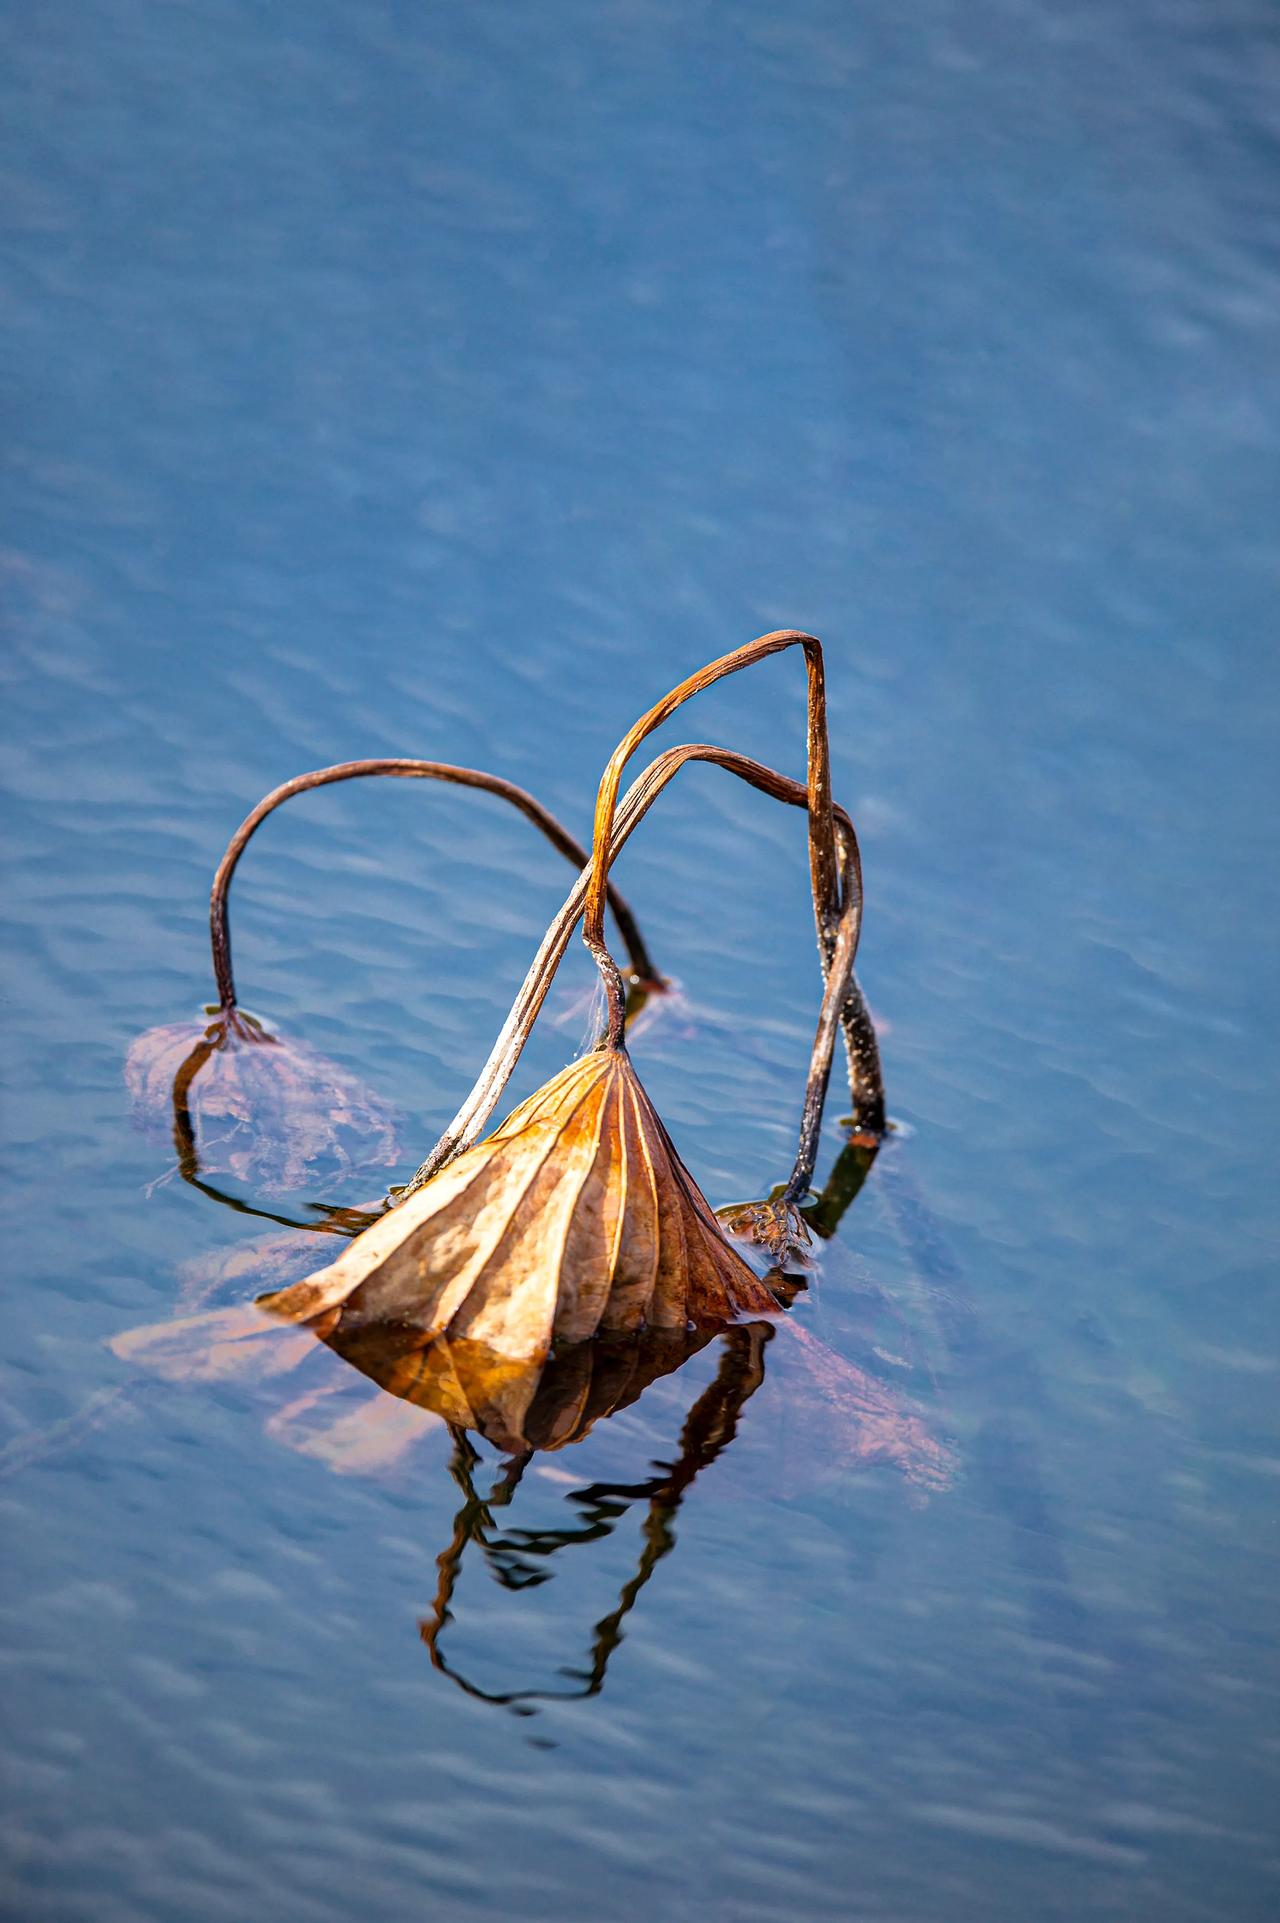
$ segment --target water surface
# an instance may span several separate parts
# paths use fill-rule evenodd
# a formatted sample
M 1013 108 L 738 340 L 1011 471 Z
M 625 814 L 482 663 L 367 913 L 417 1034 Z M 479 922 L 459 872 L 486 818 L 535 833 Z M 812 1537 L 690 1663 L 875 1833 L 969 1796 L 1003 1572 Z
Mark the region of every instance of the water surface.
M 744 1923 L 1267 1918 L 1277 1911 L 1275 947 L 1279 927 L 1265 757 L 1277 711 L 1276 38 L 1260 4 L 885 6 L 594 7 L 54 4 L 17 18 L 5 67 L 7 957 L 5 1156 L 11 1234 L 3 1369 L 7 1912 L 30 1923 L 521 1916 Z M 168 1145 L 131 1127 L 121 1061 L 139 1030 L 194 1016 L 210 994 L 203 898 L 230 828 L 280 778 L 359 753 L 472 761 L 527 783 L 584 834 L 600 762 L 638 709 L 698 662 L 782 623 L 827 642 L 837 791 L 860 821 L 869 893 L 861 973 L 880 1020 L 897 1139 L 851 1208 L 795 1320 L 912 1410 L 956 1460 L 943 1492 L 859 1460 L 781 1335 L 727 1445 L 691 1482 L 594 1696 L 492 1705 L 432 1668 L 422 1634 L 463 1497 L 438 1425 L 382 1467 L 333 1446 L 374 1391 L 322 1351 L 296 1379 L 157 1384 L 106 1345 L 164 1316 L 266 1227 L 175 1180 Z M 358 1074 L 401 1114 L 402 1164 L 264 1204 L 357 1203 L 415 1164 L 467 1088 L 568 872 L 496 803 L 394 782 L 308 796 L 262 832 L 236 886 L 237 961 L 246 1004 Z M 681 775 L 618 871 L 691 1012 L 636 1041 L 645 1084 L 713 1202 L 754 1195 L 785 1174 L 817 992 L 801 823 L 706 768 Z M 642 1563 L 654 1504 L 643 1494 L 544 1559 L 552 1581 L 511 1589 L 468 1547 L 443 1648 L 488 1693 L 567 1688 Z M 713 1346 L 569 1451 L 535 1459 L 498 1522 L 534 1533 L 591 1528 L 575 1489 L 651 1481 L 719 1367 Z M 804 678 L 786 658 L 713 692 L 660 739 L 715 739 L 800 771 Z M 512 1091 L 526 1094 L 579 1044 L 590 967 L 576 949 Z

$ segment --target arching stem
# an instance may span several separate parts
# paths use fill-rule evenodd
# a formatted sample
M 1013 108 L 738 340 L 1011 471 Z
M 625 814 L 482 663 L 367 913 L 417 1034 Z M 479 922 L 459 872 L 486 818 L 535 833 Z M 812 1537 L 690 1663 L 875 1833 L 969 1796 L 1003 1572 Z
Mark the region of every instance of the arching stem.
M 401 1199 L 417 1189 L 476 1140 L 512 1074 L 585 905 L 593 874 L 582 872 L 548 930 L 476 1083 L 426 1161 L 401 1193 Z M 681 768 L 691 761 L 706 761 L 725 770 L 782 803 L 808 808 L 808 788 L 748 757 L 708 744 L 683 744 L 656 757 L 634 781 L 616 812 L 609 839 L 609 862 L 613 862 L 650 807 Z M 845 899 L 837 923 L 837 938 L 846 926 L 851 962 L 841 1002 L 839 980 L 824 998 L 824 1013 L 829 1017 L 828 1003 L 847 1008 L 854 995 L 862 1003 L 851 969 L 860 927 L 862 895 L 860 859 L 854 826 L 843 810 L 832 808 L 833 822 L 841 837 L 843 856 L 840 871 Z M 805 1113 L 809 1116 L 816 1072 L 812 1066 Z M 826 1084 L 824 1075 L 818 1100 L 817 1120 Z M 817 1119 L 808 1128 L 815 1145 Z M 830 1048 L 825 1061 L 829 1073 Z
M 837 854 L 836 813 L 832 800 L 823 652 L 817 637 L 795 630 L 778 630 L 763 636 L 705 666 L 671 690 L 629 729 L 607 764 L 598 789 L 593 838 L 592 875 L 584 917 L 583 936 L 602 976 L 608 1005 L 607 1040 L 616 1047 L 622 1043 L 627 1011 L 621 976 L 603 938 L 604 901 L 612 859 L 615 811 L 622 771 L 638 745 L 684 703 L 705 688 L 772 655 L 797 646 L 804 651 L 807 675 L 807 795 L 811 882 L 817 938 L 825 983 L 833 969 L 845 905 L 843 865 Z M 874 1026 L 855 977 L 850 973 L 847 995 L 837 1014 L 845 1035 L 854 1126 L 857 1131 L 880 1136 L 887 1127 L 882 1074 Z
M 578 840 L 533 796 L 515 784 L 483 771 L 426 760 L 394 758 L 350 761 L 302 774 L 276 788 L 257 804 L 233 835 L 215 873 L 211 894 L 210 924 L 213 967 L 221 1009 L 230 1012 L 237 1004 L 232 965 L 228 907 L 230 884 L 238 863 L 254 833 L 274 810 L 296 795 L 337 782 L 375 776 L 437 780 L 490 793 L 508 802 L 540 829 L 553 846 L 580 871 L 590 858 Z M 611 885 L 607 894 L 636 982 L 649 986 L 660 983 L 630 907 Z
M 607 1040 L 611 1046 L 622 1046 L 626 1018 L 625 995 L 620 975 L 604 940 L 604 918 L 619 788 L 623 770 L 641 742 L 688 700 L 707 687 L 774 654 L 798 646 L 804 651 L 808 678 L 808 806 L 811 879 L 818 937 L 825 964 L 833 951 L 840 914 L 840 882 L 834 837 L 823 657 L 819 640 L 798 630 L 780 630 L 761 637 L 704 666 L 675 687 L 633 724 L 611 755 L 600 780 L 595 811 L 591 874 L 583 920 L 583 939 L 594 958 L 604 983 L 608 1008 Z

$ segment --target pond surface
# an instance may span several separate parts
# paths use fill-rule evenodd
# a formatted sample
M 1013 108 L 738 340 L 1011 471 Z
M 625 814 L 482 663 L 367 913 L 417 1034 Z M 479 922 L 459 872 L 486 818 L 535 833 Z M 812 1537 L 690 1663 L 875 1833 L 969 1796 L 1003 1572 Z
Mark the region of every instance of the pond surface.
M 1274 978 L 1279 915 L 1266 750 L 1276 737 L 1279 398 L 1275 13 L 1258 0 L 1084 4 L 682 6 L 151 5 L 54 0 L 17 21 L 3 76 L 7 229 L 7 1273 L 3 1424 L 6 1913 L 27 1923 L 661 1918 L 664 1923 L 1269 1919 L 1280 1910 Z M 177 1180 L 169 1141 L 133 1126 L 121 1065 L 139 1031 L 196 1017 L 212 994 L 204 913 L 211 868 L 241 814 L 286 775 L 360 754 L 473 762 L 525 783 L 585 835 L 598 767 L 634 714 L 695 665 L 776 625 L 806 626 L 827 642 L 836 786 L 862 831 L 869 902 L 859 971 L 880 1023 L 895 1134 L 745 1394 L 733 1346 L 715 1342 L 567 1450 L 535 1456 L 519 1482 L 317 1346 L 292 1371 L 166 1382 L 108 1346 L 137 1326 L 254 1294 L 261 1222 Z M 569 871 L 497 802 L 410 783 L 364 783 L 299 799 L 264 829 L 236 881 L 237 968 L 246 1005 L 355 1074 L 398 1114 L 398 1161 L 363 1173 L 319 1164 L 283 1198 L 225 1178 L 234 1198 L 287 1216 L 364 1202 L 414 1167 L 469 1086 Z M 617 871 L 682 1002 L 635 1040 L 635 1060 L 686 1161 L 716 1205 L 759 1194 L 786 1175 L 818 990 L 800 820 L 704 767 L 680 776 Z M 657 740 L 717 740 L 801 772 L 804 676 L 787 656 L 711 692 Z M 526 1094 L 581 1044 L 592 972 L 576 943 L 511 1092 Z M 842 1146 L 838 1089 L 824 1130 L 824 1175 Z

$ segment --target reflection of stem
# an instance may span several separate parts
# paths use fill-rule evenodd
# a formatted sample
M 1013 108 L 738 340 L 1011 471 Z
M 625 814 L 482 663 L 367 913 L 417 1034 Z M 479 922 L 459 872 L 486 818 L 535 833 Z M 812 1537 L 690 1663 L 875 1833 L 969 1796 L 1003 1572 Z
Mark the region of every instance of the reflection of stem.
M 514 1709 L 533 1701 L 594 1697 L 602 1690 L 611 1656 L 623 1637 L 622 1625 L 657 1566 L 675 1545 L 674 1518 L 691 1482 L 733 1441 L 743 1405 L 764 1380 L 764 1349 L 775 1332 L 769 1323 L 732 1326 L 722 1335 L 723 1350 L 716 1377 L 691 1409 L 681 1433 L 679 1458 L 664 1474 L 636 1484 L 595 1484 L 574 1493 L 573 1500 L 588 1507 L 590 1527 L 517 1536 L 503 1545 L 490 1542 L 485 1532 L 494 1525 L 491 1509 L 508 1503 L 530 1457 L 513 1459 L 486 1501 L 476 1493 L 472 1473 L 481 1458 L 462 1429 L 450 1428 L 456 1447 L 450 1469 L 464 1496 L 450 1543 L 438 1559 L 440 1578 L 431 1614 L 419 1627 L 433 1666 L 471 1697 Z M 631 1501 L 648 1498 L 649 1508 L 642 1531 L 643 1548 L 634 1574 L 621 1590 L 617 1607 L 595 1625 L 589 1665 L 583 1670 L 564 1672 L 579 1679 L 583 1687 L 568 1690 L 532 1689 L 498 1692 L 485 1690 L 451 1667 L 440 1646 L 467 1543 L 477 1539 L 491 1560 L 495 1550 L 508 1550 L 503 1572 L 511 1571 L 511 1550 L 532 1548 L 544 1555 L 573 1542 L 606 1537 Z M 530 1579 L 501 1575 L 508 1587 L 530 1586 Z
M 800 1211 L 811 1230 L 824 1239 L 833 1238 L 844 1215 L 860 1191 L 880 1150 L 880 1143 L 872 1138 L 860 1137 L 847 1142 L 835 1162 L 824 1186 L 813 1203 Z
M 431 761 L 397 758 L 350 761 L 303 774 L 281 785 L 259 802 L 235 832 L 217 868 L 211 892 L 210 922 L 213 965 L 221 1008 L 228 1011 L 236 1006 L 228 915 L 228 896 L 232 876 L 248 842 L 269 814 L 295 795 L 341 781 L 372 776 L 431 779 L 482 790 L 508 801 L 536 825 L 559 852 L 580 870 L 586 866 L 590 856 L 564 826 L 529 793 L 509 781 L 482 771 Z M 624 899 L 610 887 L 609 900 L 635 976 L 644 983 L 657 979 L 633 914 Z
M 216 1051 L 221 1039 L 221 1024 L 216 1024 L 195 1047 L 180 1066 L 175 1076 L 172 1089 L 174 1146 L 178 1157 L 178 1170 L 184 1180 L 196 1183 L 200 1169 L 194 1129 L 189 1106 L 190 1085 L 200 1070 Z
M 580 875 L 547 932 L 475 1085 L 433 1150 L 400 1197 L 411 1193 L 476 1140 L 516 1065 L 585 904 L 591 876 L 585 872 Z M 647 811 L 679 770 L 689 761 L 704 761 L 728 771 L 781 803 L 808 808 L 809 792 L 803 785 L 741 754 L 706 744 L 684 744 L 657 756 L 632 783 L 612 823 L 609 860 L 613 862 Z M 861 906 L 860 870 L 854 826 L 842 809 L 832 810 L 844 851 L 843 870 L 848 898 L 842 909 L 842 922 L 855 946 Z M 856 994 L 856 982 L 850 973 L 849 996 Z

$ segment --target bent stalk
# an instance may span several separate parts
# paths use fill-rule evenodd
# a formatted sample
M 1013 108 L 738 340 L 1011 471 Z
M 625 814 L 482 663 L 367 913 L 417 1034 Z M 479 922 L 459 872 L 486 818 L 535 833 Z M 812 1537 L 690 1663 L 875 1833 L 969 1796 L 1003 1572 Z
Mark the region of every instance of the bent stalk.
M 807 797 L 811 880 L 816 930 L 825 983 L 835 960 L 844 905 L 842 868 L 836 851 L 835 814 L 832 798 L 823 652 L 818 638 L 798 630 L 779 630 L 765 635 L 712 662 L 671 690 L 630 728 L 610 758 L 599 784 L 594 824 L 592 877 L 584 918 L 583 938 L 601 972 L 608 1003 L 607 1041 L 614 1047 L 621 1044 L 626 1022 L 626 1000 L 619 972 L 603 938 L 604 903 L 610 868 L 615 809 L 622 771 L 636 748 L 682 704 L 707 687 L 770 656 L 796 646 L 804 651 L 807 675 Z M 855 1129 L 879 1137 L 886 1127 L 882 1073 L 874 1027 L 856 979 L 852 975 L 839 1018 L 844 1031 Z
M 293 796 L 341 781 L 376 776 L 437 780 L 490 793 L 514 806 L 543 833 L 555 849 L 579 869 L 585 868 L 590 858 L 580 843 L 536 798 L 512 782 L 483 771 L 426 760 L 393 758 L 350 761 L 305 773 L 277 787 L 255 806 L 233 835 L 215 873 L 211 892 L 210 921 L 212 960 L 220 1007 L 228 1013 L 237 1006 L 231 954 L 228 901 L 233 874 L 252 836 L 273 811 Z M 656 986 L 659 980 L 629 905 L 611 885 L 607 896 L 636 982 Z
M 604 941 L 604 916 L 618 793 L 624 768 L 640 744 L 690 698 L 709 686 L 772 655 L 798 645 L 805 654 L 808 683 L 808 807 L 811 880 L 819 945 L 826 963 L 834 947 L 840 914 L 840 879 L 834 837 L 823 656 L 819 640 L 797 630 L 779 630 L 761 637 L 702 667 L 670 691 L 633 724 L 611 755 L 599 783 L 594 822 L 591 875 L 583 921 L 583 938 L 601 973 L 608 1002 L 607 1042 L 612 1046 L 622 1046 L 626 1016 L 625 993 L 618 969 Z
M 549 928 L 475 1085 L 427 1159 L 399 1195 L 403 1200 L 476 1141 L 512 1074 L 579 919 L 583 916 L 594 871 L 584 869 Z M 683 744 L 656 757 L 633 782 L 612 820 L 609 861 L 614 861 L 646 813 L 678 771 L 690 761 L 704 761 L 721 768 L 782 803 L 808 808 L 811 793 L 805 786 L 740 753 L 708 744 Z M 827 970 L 837 984 L 826 993 L 806 1096 L 801 1158 L 808 1157 L 808 1171 L 798 1193 L 808 1186 L 831 1053 L 828 1045 L 824 1071 L 818 1059 L 822 1040 L 831 1024 L 831 1007 L 838 1013 L 857 991 L 851 968 L 861 922 L 862 894 L 860 857 L 854 826 L 844 810 L 832 807 L 833 824 L 841 839 L 843 855 L 838 873 L 844 898 L 836 932 L 838 942 L 843 930 L 848 951 L 847 976 L 843 959 Z

